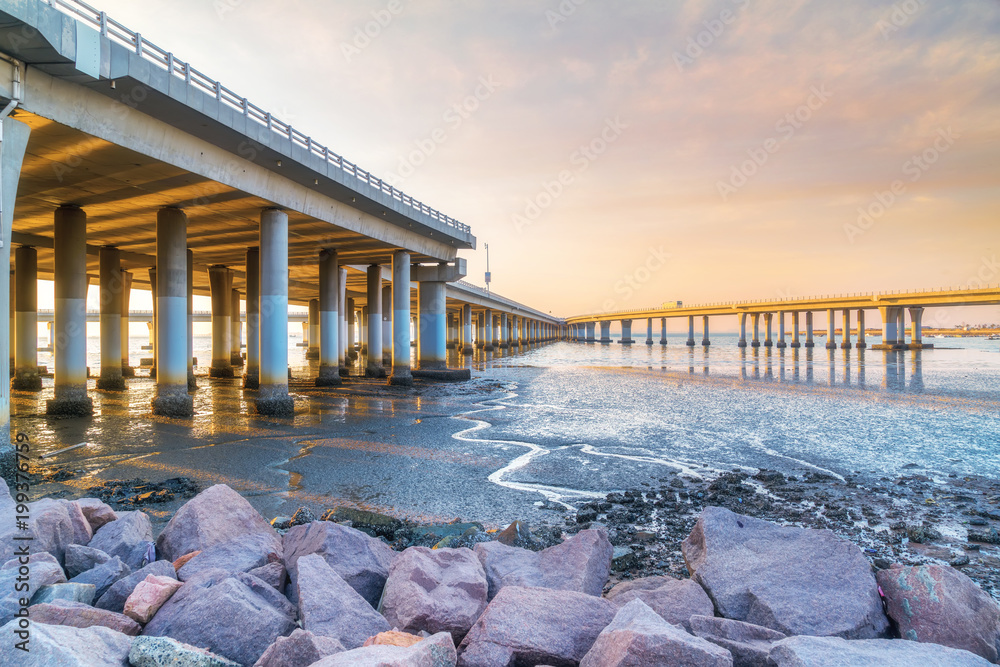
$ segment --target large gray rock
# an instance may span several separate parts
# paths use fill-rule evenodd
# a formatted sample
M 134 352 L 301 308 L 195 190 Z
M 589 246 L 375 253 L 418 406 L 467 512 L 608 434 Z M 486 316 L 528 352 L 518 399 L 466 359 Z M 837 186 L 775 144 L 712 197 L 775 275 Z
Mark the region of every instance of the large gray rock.
M 172 562 L 160 560 L 152 563 L 115 582 L 95 603 L 96 607 L 120 613 L 123 612 L 125 603 L 137 585 L 149 575 L 165 576 L 177 579 Z
M 480 543 L 475 546 L 475 552 L 482 564 L 489 584 L 489 599 L 493 598 L 503 586 L 540 587 L 579 592 L 600 597 L 610 572 L 613 549 L 603 528 L 582 530 L 561 544 L 536 552 L 495 542 Z
M 114 556 L 109 560 L 91 569 L 81 573 L 71 579 L 70 583 L 94 584 L 95 588 L 94 600 L 100 599 L 115 582 L 131 574 L 131 570 L 128 565 L 124 564 L 118 556 Z
M 93 604 L 95 589 L 94 584 L 70 583 L 59 583 L 40 587 L 30 599 L 31 605 L 61 600 L 80 602 L 89 605 Z
M 135 639 L 129 654 L 129 662 L 132 667 L 241 667 L 238 663 L 228 660 L 203 649 L 188 645 L 166 637 L 154 637 L 142 636 Z
M 299 616 L 303 628 L 317 635 L 335 638 L 348 650 L 360 647 L 368 637 L 391 629 L 389 623 L 359 594 L 318 554 L 310 554 L 297 559 L 297 586 Z
M 730 653 L 721 647 L 689 634 L 680 628 L 665 621 L 640 599 L 634 599 L 621 607 L 611 623 L 602 630 L 592 647 L 580 663 L 580 667 L 630 667 L 634 665 L 684 665 L 703 667 L 731 667 L 733 663 Z
M 897 624 L 902 638 L 919 642 L 927 642 L 967 650 L 995 663 L 1000 662 L 1000 607 L 968 577 L 952 567 L 940 565 L 903 566 L 897 564 L 878 573 L 877 580 L 886 597 L 888 614 Z
M 704 588 L 714 602 L 717 612 L 725 617 L 767 627 L 789 635 L 839 636 L 850 639 L 881 637 L 888 631 L 888 621 L 883 612 L 871 566 L 858 547 L 828 531 L 785 527 L 737 514 L 723 508 L 709 507 L 704 509 L 691 533 L 682 544 L 682 551 L 692 578 Z
M 395 646 L 379 645 L 360 648 L 330 656 L 315 663 L 310 667 L 456 667 L 456 651 L 450 633 L 438 633 L 406 648 Z
M 772 667 L 769 654 L 774 642 L 785 638 L 784 634 L 770 629 L 735 620 L 708 616 L 692 616 L 689 620 L 692 633 L 727 650 L 732 654 L 734 667 Z
M 64 560 L 65 564 L 65 569 L 67 576 L 74 577 L 79 574 L 109 561 L 112 557 L 101 550 L 87 546 L 74 544 L 71 544 L 66 547 Z
M 83 628 L 95 626 L 102 626 L 130 636 L 137 636 L 141 631 L 141 626 L 132 619 L 122 614 L 96 608 L 80 602 L 64 600 L 54 600 L 53 602 L 34 605 L 29 608 L 32 623 L 43 623 L 51 625 L 62 625 Z
M 308 631 L 296 628 L 288 637 L 278 637 L 274 642 L 255 663 L 254 667 L 298 667 L 312 665 L 323 658 L 332 655 L 344 652 L 345 648 L 339 641 L 334 638 L 316 635 Z
M 117 519 L 118 517 L 114 510 L 108 505 L 96 498 L 84 498 L 73 501 L 80 509 L 94 532 L 106 524 Z
M 859 640 L 851 641 L 836 637 L 795 636 L 776 642 L 771 650 L 769 657 L 775 667 L 884 667 L 888 666 L 917 667 L 988 667 L 991 663 L 977 655 L 966 651 L 933 644 L 924 644 L 908 641 L 881 639 Z
M 158 552 L 163 557 L 172 561 L 194 551 L 206 551 L 211 547 L 251 535 L 263 535 L 269 537 L 272 545 L 271 551 L 281 554 L 281 539 L 267 521 L 238 493 L 223 483 L 204 490 L 180 507 L 158 537 L 156 544 Z
M 459 665 L 465 667 L 492 667 L 496 665 L 545 664 L 557 665 L 577 664 L 591 648 L 600 633 L 614 618 L 617 608 L 608 600 L 583 593 L 545 588 L 505 586 L 490 603 L 459 646 Z
M 411 547 L 402 552 L 391 565 L 382 600 L 381 610 L 390 626 L 415 634 L 424 631 L 430 634 L 447 631 L 459 643 L 487 606 L 487 583 L 485 574 L 478 558 L 470 549 Z
M 20 563 L 18 557 L 7 561 L 0 569 L 0 624 L 4 624 L 13 619 L 20 608 L 20 598 L 25 597 L 30 598 L 38 589 L 52 584 L 65 583 L 66 579 L 63 571 L 55 557 L 47 552 L 34 553 L 29 556 L 30 579 L 27 590 L 19 591 L 16 587 L 25 583 L 18 582 Z
M 4 639 L 0 644 L 0 664 L 22 667 L 129 667 L 128 656 L 133 638 L 105 627 L 80 628 L 60 625 L 32 624 L 30 630 L 29 652 L 22 651 L 15 646 L 24 639 L 16 634 L 19 629 L 15 619 L 0 628 L 0 634 Z
M 199 572 L 212 569 L 220 569 L 231 573 L 248 572 L 272 562 L 280 562 L 281 548 L 274 536 L 262 533 L 255 533 L 235 538 L 232 540 L 207 547 L 182 566 L 177 573 L 179 579 L 185 581 Z
M 223 657 L 245 665 L 252 665 L 278 637 L 289 634 L 295 627 L 295 609 L 279 592 L 246 572 L 233 575 L 222 571 L 206 571 L 192 577 L 160 608 L 143 630 L 144 636 L 167 636 L 187 644 L 205 648 Z
M 32 535 L 31 549 L 32 553 L 45 552 L 51 553 L 61 565 L 65 562 L 65 548 L 70 544 L 87 545 L 91 540 L 93 533 L 90 526 L 79 507 L 71 501 L 45 498 L 29 504 L 29 531 L 17 531 L 17 535 Z M 5 522 L 3 538 L 0 542 L 0 559 L 5 562 L 14 556 L 16 547 L 23 543 L 12 540 L 14 521 Z
M 325 521 L 318 521 L 290 528 L 283 538 L 283 560 L 289 576 L 289 592 L 291 600 L 296 601 L 296 563 L 301 556 L 317 553 L 356 591 L 373 607 L 377 606 L 383 590 L 390 566 L 397 554 L 382 541 L 352 528 Z
M 280 592 L 284 592 L 287 581 L 287 573 L 283 564 L 280 562 L 272 562 L 257 568 L 251 569 L 248 573 L 253 575 L 266 582 Z
M 713 615 L 714 607 L 711 600 L 699 584 L 689 579 L 681 580 L 666 576 L 654 576 L 618 583 L 605 596 L 620 608 L 637 599 L 641 600 L 668 623 L 683 626 L 686 630 L 691 631 L 689 620 L 694 615 Z
M 92 548 L 99 549 L 111 556 L 117 556 L 134 571 L 140 569 L 148 547 L 153 540 L 151 523 L 149 518 L 144 512 L 138 511 L 120 513 L 117 520 L 107 523 L 97 530 L 88 546 Z

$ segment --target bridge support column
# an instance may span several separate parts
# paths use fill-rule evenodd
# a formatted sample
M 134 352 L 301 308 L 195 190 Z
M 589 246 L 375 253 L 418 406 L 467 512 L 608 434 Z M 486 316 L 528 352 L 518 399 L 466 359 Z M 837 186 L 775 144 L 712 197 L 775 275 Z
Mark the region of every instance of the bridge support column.
M 651 346 L 654 344 L 653 337 L 653 322 L 652 318 L 647 318 L 647 330 L 646 345 Z
M 319 329 L 318 333 L 319 355 L 319 367 L 315 383 L 316 387 L 338 386 L 342 384 L 339 371 L 342 348 L 340 341 L 339 295 L 341 291 L 339 282 L 341 276 L 337 251 L 332 249 L 322 249 L 319 254 L 319 288 L 318 311 Z
M 747 328 L 746 323 L 747 317 L 747 313 L 742 313 L 739 315 L 740 333 L 740 338 L 738 343 L 738 347 L 743 348 L 747 347 Z
M 393 309 L 392 304 L 392 294 L 391 283 L 382 285 L 382 353 L 383 368 L 391 370 L 392 358 L 392 313 Z
M 785 311 L 778 311 L 778 336 L 777 349 L 783 349 L 787 347 L 785 340 Z
M 242 385 L 244 389 L 258 389 L 260 378 L 260 255 L 258 247 L 247 248 L 245 263 L 246 285 L 246 304 L 247 352 Z
M 368 356 L 369 326 L 369 308 L 367 305 L 361 307 L 361 314 L 359 322 L 360 330 L 360 337 L 359 341 L 360 353 L 365 356 Z
M 386 378 L 386 373 L 383 363 L 382 338 L 383 338 L 382 321 L 382 267 L 377 264 L 371 264 L 367 270 L 368 334 L 366 376 L 374 378 Z
M 260 214 L 260 289 L 261 307 L 259 388 L 255 406 L 258 413 L 271 416 L 291 417 L 294 413 L 294 402 L 288 391 L 288 347 L 287 343 L 288 303 L 288 214 L 278 209 L 266 208 Z
M 179 208 L 163 208 L 158 211 L 156 228 L 157 236 L 156 246 L 157 282 L 155 296 L 157 307 L 157 333 L 156 337 L 157 373 L 155 395 L 151 402 L 153 414 L 171 417 L 189 417 L 193 415 L 193 399 L 188 393 L 188 347 L 186 338 L 187 326 L 187 215 Z
M 100 324 L 100 375 L 96 383 L 97 389 L 107 391 L 124 391 L 126 387 L 121 371 L 121 311 L 123 286 L 121 280 L 120 252 L 117 248 L 106 246 L 99 250 Z
M 356 311 L 355 300 L 351 297 L 346 297 L 347 333 L 347 344 L 346 357 L 349 362 L 353 362 L 358 356 L 356 349 Z
M 921 349 L 925 347 L 933 347 L 929 345 L 925 346 L 922 342 L 922 321 L 923 307 L 912 307 L 907 309 L 909 310 L 911 321 L 911 342 L 908 349 Z
M 597 326 L 596 322 L 587 322 L 584 326 L 584 341 L 587 343 L 592 343 L 596 342 L 596 330 Z
M 149 281 L 151 289 L 152 305 L 152 316 L 151 320 L 148 324 L 149 328 L 149 347 L 152 353 L 152 365 L 150 369 L 149 378 L 156 379 L 158 357 L 157 348 L 157 336 L 158 306 L 156 297 L 157 281 L 157 270 L 155 266 L 148 270 Z
M 420 370 L 443 369 L 447 368 L 446 335 L 446 283 L 435 281 L 419 281 L 418 286 L 418 296 L 420 329 L 418 355 Z M 484 349 L 493 350 L 491 331 L 491 326 Z M 492 323 L 491 313 L 487 310 L 487 322 Z
M 509 340 L 510 340 L 508 328 L 509 322 L 507 313 L 501 313 L 500 318 L 500 349 L 506 349 L 510 347 Z
M 55 377 L 54 398 L 46 403 L 46 414 L 51 415 L 84 416 L 93 414 L 92 400 L 87 394 L 86 340 L 86 301 L 88 282 L 86 271 L 86 214 L 82 209 L 72 206 L 60 206 L 55 213 L 54 238 L 54 265 L 55 269 L 54 300 L 54 337 Z
M 41 391 L 42 383 L 38 370 L 37 351 L 37 251 L 34 247 L 22 246 L 15 249 L 15 337 L 10 341 L 15 351 L 14 377 L 11 382 L 11 389 L 18 391 L 36 392 Z M 102 358 L 102 373 L 105 365 Z
M 703 335 L 702 346 L 710 346 L 709 316 L 705 315 L 703 318 Z
M 457 339 L 456 314 L 450 310 L 446 315 L 447 327 L 447 334 L 446 349 L 450 350 L 456 348 L 457 344 L 456 337 Z
M 897 342 L 896 349 L 907 349 L 906 337 L 905 314 L 905 308 L 899 307 L 897 310 Z
M 625 345 L 629 345 L 634 342 L 631 336 L 631 331 L 632 319 L 622 319 L 621 322 L 622 335 L 619 343 Z
M 826 349 L 836 349 L 837 345 L 835 331 L 835 311 L 832 309 L 828 309 L 827 313 L 828 317 L 828 329 L 827 334 Z
M 815 344 L 813 337 L 813 311 L 806 311 L 806 337 L 805 348 L 813 348 Z
M 850 310 L 844 309 L 842 313 L 842 323 L 843 333 L 841 345 L 840 344 L 841 349 L 851 349 L 852 345 L 851 340 L 851 315 Z
M 800 320 L 798 312 L 793 312 L 792 317 L 793 337 L 791 345 L 792 348 L 798 348 L 801 346 L 800 339 Z
M 234 376 L 231 361 L 231 283 L 232 277 L 230 271 L 225 266 L 215 265 L 208 269 L 211 293 L 212 313 L 212 361 L 209 373 L 210 377 L 219 378 L 229 378 Z
M 462 307 L 462 325 L 463 331 L 462 350 L 462 354 L 468 356 L 474 354 L 474 347 L 472 335 L 472 308 L 471 304 L 464 304 Z
M 764 313 L 765 325 L 765 339 L 764 343 L 765 347 L 773 347 L 773 339 L 772 335 L 773 329 L 773 313 Z
M 132 273 L 122 269 L 121 274 L 123 288 L 122 295 L 121 340 L 122 377 L 129 378 L 135 376 L 135 370 L 130 364 L 129 336 L 130 328 L 130 319 L 129 315 L 131 287 L 132 281 Z
M 694 316 L 688 316 L 688 337 L 686 343 L 687 347 L 695 347 L 694 330 Z
M 392 374 L 389 379 L 389 385 L 410 386 L 413 382 L 410 365 L 411 350 L 410 331 L 410 278 L 411 266 L 409 253 L 402 251 L 395 251 L 392 258 L 393 346 Z
M 242 355 L 242 326 L 240 306 L 240 294 L 238 290 L 232 288 L 231 297 L 232 303 L 230 308 L 231 316 L 231 364 L 234 368 L 238 367 L 242 367 L 244 363 Z
M 858 322 L 858 340 L 856 344 L 856 349 L 865 349 L 867 346 L 866 341 L 865 318 L 865 312 L 863 309 L 859 309 L 857 318 Z
M 484 312 L 479 312 L 475 314 L 476 326 L 476 334 L 475 347 L 481 350 L 484 346 L 485 333 L 484 330 Z
M 667 322 L 667 318 L 663 317 L 660 320 L 661 328 L 661 332 L 659 344 L 663 346 L 667 345 L 667 328 L 666 324 Z
M 760 323 L 760 313 L 751 313 L 752 321 L 753 335 L 751 345 L 754 349 L 760 347 L 760 329 L 759 325 Z
M 338 345 L 338 363 L 339 367 L 338 372 L 341 377 L 348 376 L 349 372 L 347 364 L 350 359 L 348 352 L 348 320 L 346 291 L 347 279 L 347 269 L 342 267 L 338 269 L 338 285 L 339 291 L 337 303 L 338 305 Z
M 600 321 L 600 327 L 601 335 L 600 342 L 603 344 L 608 344 L 612 342 L 610 335 L 610 321 Z
M 186 357 L 188 390 L 193 390 L 197 389 L 197 381 L 194 372 L 194 352 L 193 337 L 194 331 L 193 288 L 194 268 L 193 251 L 188 247 L 185 251 L 186 263 L 186 309 L 187 313 L 186 324 L 186 338 L 187 348 Z M 122 333 L 127 337 L 127 331 Z
M 319 359 L 320 353 L 320 307 L 319 298 L 309 300 L 308 306 L 307 321 L 308 333 L 306 357 L 307 360 Z
M 493 314 L 491 310 L 487 309 L 484 314 L 484 344 L 483 349 L 486 351 L 492 351 L 494 348 L 493 342 L 494 338 L 495 326 L 493 318 Z

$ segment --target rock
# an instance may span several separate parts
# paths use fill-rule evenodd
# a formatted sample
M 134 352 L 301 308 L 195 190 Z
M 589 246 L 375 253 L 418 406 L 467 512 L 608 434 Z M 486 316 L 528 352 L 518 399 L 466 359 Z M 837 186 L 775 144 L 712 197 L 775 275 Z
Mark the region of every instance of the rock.
M 289 527 L 297 525 L 303 525 L 311 522 L 317 520 L 316 515 L 308 508 L 303 506 L 298 508 L 289 521 Z
M 335 638 L 348 650 L 360 647 L 368 637 L 392 629 L 386 619 L 372 608 L 370 604 L 337 574 L 335 570 L 318 554 L 309 554 L 298 559 L 297 566 L 298 570 L 296 584 L 298 596 L 299 616 L 303 628 L 315 634 Z
M 330 656 L 319 661 L 310 667 L 455 667 L 457 658 L 456 651 L 451 636 L 447 633 L 439 633 L 416 643 L 409 647 L 378 645 L 360 648 Z
M 117 520 L 118 516 L 112 508 L 97 498 L 84 498 L 73 501 L 81 510 L 85 518 L 91 527 L 92 531 L 95 532 L 104 525 L 112 521 Z
M 350 521 L 352 527 L 374 537 L 384 537 L 390 540 L 394 538 L 395 532 L 403 527 L 402 521 L 389 516 L 369 511 L 346 507 L 337 507 L 324 513 L 320 520 L 340 523 Z M 293 517 L 293 525 L 295 525 L 295 517 Z
M 112 585 L 119 580 L 132 573 L 128 565 L 124 564 L 118 556 L 114 556 L 109 560 L 91 569 L 81 573 L 71 579 L 69 583 L 91 584 L 95 586 L 94 599 L 98 599 L 105 594 Z
M 970 652 L 938 645 L 896 640 L 880 639 L 856 640 L 851 641 L 836 637 L 793 636 L 776 642 L 768 655 L 772 665 L 779 667 L 841 667 L 849 665 L 880 667 L 886 665 L 933 667 L 988 667 L 991 663 Z
M 851 639 L 879 637 L 888 631 L 888 621 L 883 612 L 871 566 L 858 547 L 828 531 L 779 526 L 769 522 L 740 515 L 719 507 L 706 507 L 691 532 L 681 545 L 687 569 L 714 601 L 716 610 L 721 616 L 770 628 L 786 634 L 833 635 Z
M 134 642 L 128 656 L 129 664 L 133 667 L 241 667 L 239 663 L 233 662 L 203 649 L 188 645 L 166 637 L 156 637 L 140 636 Z
M 61 600 L 80 602 L 87 605 L 92 605 L 96 587 L 92 584 L 70 583 L 59 583 L 40 587 L 30 599 L 32 605 Z
M 628 581 L 617 584 L 606 595 L 619 609 L 635 599 L 641 600 L 668 623 L 682 626 L 689 632 L 691 631 L 690 618 L 696 615 L 709 616 L 714 613 L 714 607 L 711 600 L 699 584 L 689 579 L 680 580 L 665 576 L 655 576 Z
M 260 579 L 280 592 L 284 592 L 287 579 L 287 574 L 284 565 L 280 562 L 272 562 L 257 568 L 251 569 L 248 573 Z
M 935 564 L 915 566 L 904 566 L 895 563 L 890 569 L 878 572 L 877 580 L 886 597 L 888 615 L 897 624 L 901 638 L 921 642 L 927 642 L 970 651 L 994 663 L 1000 662 L 1000 607 L 966 575 L 950 567 Z
M 772 667 L 768 655 L 774 642 L 785 638 L 784 634 L 770 629 L 735 620 L 705 616 L 694 616 L 689 619 L 692 633 L 731 652 L 734 667 Z
M 123 614 L 142 624 L 146 624 L 182 585 L 181 581 L 168 577 L 150 574 L 142 581 L 138 583 L 126 601 Z
M 251 535 L 264 535 L 269 537 L 273 544 L 272 552 L 281 553 L 281 539 L 270 525 L 241 495 L 222 483 L 204 490 L 180 507 L 160 534 L 156 542 L 158 551 L 167 559 L 174 560 L 188 553 Z
M 112 556 L 117 556 L 134 571 L 143 567 L 143 562 L 148 546 L 153 540 L 151 523 L 149 518 L 144 512 L 138 511 L 120 513 L 117 520 L 106 524 L 97 531 L 88 546 L 101 550 Z
M 108 554 L 100 550 L 87 546 L 75 544 L 71 544 L 66 547 L 64 560 L 65 564 L 65 569 L 67 576 L 74 577 L 79 574 L 109 561 L 111 558 Z
M 20 597 L 29 597 L 40 588 L 53 584 L 65 583 L 66 579 L 62 568 L 54 556 L 48 553 L 31 553 L 29 557 L 30 576 L 29 587 L 28 591 L 19 591 L 15 588 L 21 565 L 17 557 L 8 561 L 0 568 L 0 624 L 5 624 L 13 618 L 20 608 Z
M 30 634 L 29 653 L 16 648 L 16 643 L 23 640 L 17 636 L 17 620 L 12 620 L 0 629 L 0 635 L 5 638 L 0 644 L 0 664 L 22 667 L 129 667 L 128 655 L 134 638 L 104 627 L 95 626 L 84 628 L 40 623 L 31 625 Z
M 383 632 L 369 638 L 363 643 L 363 647 L 379 645 L 406 647 L 412 646 L 425 638 L 422 636 L 396 630 Z
M 215 544 L 200 551 L 178 570 L 178 578 L 183 581 L 201 571 L 219 569 L 232 573 L 245 572 L 280 560 L 281 546 L 271 535 L 259 533 L 235 538 L 227 542 Z
M 502 587 L 509 585 L 528 587 L 540 587 L 580 592 L 600 597 L 609 574 L 613 549 L 603 528 L 582 530 L 562 543 L 537 552 L 505 545 L 499 542 L 477 544 L 474 550 L 484 568 L 489 586 L 489 599 L 493 598 Z
M 44 552 L 51 553 L 61 565 L 65 562 L 65 549 L 70 544 L 88 545 L 94 533 L 79 507 L 74 503 L 66 500 L 45 498 L 33 503 L 29 503 L 29 533 L 35 537 L 30 547 L 33 553 Z M 0 544 L 0 554 L 5 562 L 13 557 L 16 543 L 7 534 Z
M 156 561 L 117 581 L 109 588 L 107 592 L 98 599 L 94 606 L 99 608 L 122 613 L 127 599 L 137 585 L 149 575 L 155 575 L 176 578 L 175 572 L 172 565 L 169 561 Z
M 424 631 L 430 633 L 449 632 L 457 643 L 461 640 L 486 608 L 488 587 L 485 573 L 476 555 L 468 549 L 442 549 L 432 550 L 425 547 L 410 547 L 402 552 L 391 565 L 382 600 L 381 610 L 390 626 L 412 633 Z
M 317 553 L 356 591 L 374 607 L 378 604 L 390 566 L 397 554 L 383 542 L 355 529 L 326 521 L 318 521 L 306 525 L 293 527 L 284 535 L 283 546 L 284 550 L 283 561 L 288 573 L 290 599 L 296 601 L 296 562 L 302 556 Z
M 295 608 L 279 593 L 256 577 L 243 573 L 233 575 L 220 571 L 206 571 L 192 577 L 163 605 L 143 630 L 145 636 L 168 636 L 182 642 L 207 649 L 223 657 L 245 665 L 252 665 L 278 637 L 289 634 L 295 627 Z
M 122 614 L 105 610 L 97 609 L 84 603 L 65 600 L 54 600 L 53 602 L 33 605 L 29 609 L 30 618 L 32 623 L 42 623 L 50 625 L 59 625 L 83 628 L 95 626 L 102 626 L 130 636 L 137 636 L 141 631 L 141 626 L 133 620 Z
M 339 653 L 345 650 L 342 644 L 333 638 L 316 635 L 311 632 L 296 628 L 289 637 L 278 637 L 274 643 L 270 645 L 253 667 L 297 667 L 311 665 L 325 657 Z
M 613 619 L 617 610 L 610 601 L 591 595 L 570 591 L 514 586 L 505 586 L 490 603 L 461 643 L 459 665 L 466 667 L 492 667 L 496 665 L 531 664 L 574 664 L 583 659 L 601 632 Z
M 180 557 L 173 561 L 173 566 L 176 572 L 178 571 L 193 558 L 198 555 L 202 553 L 200 550 L 198 550 L 186 554 Z
M 580 667 L 621 667 L 637 665 L 684 665 L 714 667 L 730 667 L 733 663 L 731 655 L 727 650 L 698 637 L 693 636 L 664 620 L 639 599 L 633 599 L 620 609 L 610 624 L 603 629 L 590 649 L 580 663 Z
M 530 528 L 527 524 L 521 521 L 515 521 L 509 525 L 503 530 L 496 535 L 496 541 L 507 546 L 522 548 L 529 548 L 538 544 L 534 537 L 531 533 Z

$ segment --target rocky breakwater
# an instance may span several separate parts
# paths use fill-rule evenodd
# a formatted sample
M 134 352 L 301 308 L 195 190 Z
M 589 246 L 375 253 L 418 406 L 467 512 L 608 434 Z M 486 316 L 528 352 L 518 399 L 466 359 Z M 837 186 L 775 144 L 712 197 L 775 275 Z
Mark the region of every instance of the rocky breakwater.
M 140 512 L 119 514 L 93 500 L 36 504 L 31 511 L 35 539 L 49 550 L 31 556 L 30 654 L 19 650 L 10 641 L 0 644 L 0 664 L 81 667 L 142 667 L 163 665 L 285 667 L 383 666 L 424 667 L 691 665 L 839 665 L 864 664 L 983 665 L 999 662 L 1000 608 L 967 577 L 953 568 L 898 565 L 876 572 L 856 546 L 826 530 L 782 526 L 717 507 L 704 508 L 680 549 L 692 577 L 647 576 L 609 586 L 614 552 L 605 527 L 594 525 L 543 549 L 521 523 L 499 534 L 458 526 L 434 546 L 392 547 L 397 531 L 408 531 L 408 540 L 430 539 L 432 531 L 356 516 L 368 531 L 301 513 L 280 533 L 231 488 L 219 484 L 202 492 L 182 506 L 154 541 Z M 19 600 L 11 598 L 19 561 L 11 559 L 0 568 L 0 633 L 10 638 L 19 626 Z M 6 487 L 0 487 L 0 505 L 5 503 Z

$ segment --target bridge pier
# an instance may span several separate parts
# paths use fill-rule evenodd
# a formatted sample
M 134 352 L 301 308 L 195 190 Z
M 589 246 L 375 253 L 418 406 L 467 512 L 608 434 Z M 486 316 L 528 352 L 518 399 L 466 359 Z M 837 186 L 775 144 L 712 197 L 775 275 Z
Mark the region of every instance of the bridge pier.
M 790 346 L 793 348 L 800 348 L 800 321 L 799 314 L 797 311 L 792 313 L 793 340 Z
M 242 380 L 242 388 L 254 390 L 259 388 L 260 370 L 260 255 L 258 247 L 247 248 L 245 263 L 246 285 L 246 316 L 247 338 L 247 353 Z
M 463 328 L 462 355 L 468 356 L 474 354 L 474 348 L 472 336 L 472 308 L 471 304 L 464 304 L 462 308 Z
M 354 297 L 346 297 L 347 333 L 347 347 L 345 355 L 348 362 L 352 362 L 359 357 L 356 348 L 356 338 L 357 334 L 356 327 L 356 309 Z M 410 322 L 408 317 L 407 322 Z
M 231 360 L 231 338 L 232 334 L 231 319 L 231 292 L 232 274 L 226 266 L 215 265 L 208 268 L 211 295 L 212 313 L 212 361 L 209 373 L 210 377 L 219 378 L 230 378 L 234 376 Z
M 752 313 L 751 316 L 752 320 L 753 336 L 751 344 L 751 347 L 756 348 L 760 348 L 760 313 Z
M 191 417 L 193 413 L 193 399 L 188 393 L 188 347 L 186 339 L 187 323 L 187 215 L 179 208 L 163 208 L 158 211 L 156 229 L 156 247 L 157 281 L 155 299 L 157 314 L 156 359 L 157 373 L 155 394 L 151 402 L 153 414 L 171 417 Z
M 419 331 L 418 361 L 420 370 L 437 370 L 446 368 L 447 363 L 445 336 L 445 283 L 433 281 L 418 281 Z M 488 338 L 486 349 L 494 349 Z
M 622 336 L 619 343 L 625 345 L 629 345 L 634 342 L 631 336 L 631 331 L 632 319 L 622 319 L 621 322 Z
M 388 381 L 389 385 L 408 386 L 413 382 L 410 365 L 411 350 L 410 337 L 410 254 L 402 250 L 393 252 L 392 263 L 393 334 L 393 351 L 392 373 Z
M 747 317 L 747 313 L 740 313 L 739 315 L 740 335 L 738 347 L 743 348 L 747 348 L 747 338 L 746 340 L 747 328 L 746 323 Z
M 835 332 L 835 311 L 832 309 L 828 309 L 827 313 L 828 317 L 828 327 L 826 346 L 825 344 L 826 349 L 836 349 L 837 347 Z
M 778 311 L 778 334 L 777 349 L 784 349 L 787 347 L 785 339 L 785 311 Z M 782 366 L 782 371 L 784 370 Z
M 711 345 L 709 331 L 709 316 L 705 315 L 703 318 L 703 335 L 702 346 L 707 347 Z
M 475 345 L 477 349 L 483 349 L 485 344 L 484 317 L 485 317 L 483 312 L 476 312 L 476 340 Z
M 694 330 L 694 316 L 688 316 L 688 337 L 686 343 L 687 347 L 695 347 Z
M 186 325 L 186 340 L 187 346 L 186 361 L 188 390 L 197 390 L 197 382 L 194 372 L 194 311 L 193 307 L 194 301 L 193 297 L 194 273 L 194 266 L 193 251 L 187 247 L 185 251 L 186 263 L 186 308 L 187 312 Z M 128 338 L 128 331 L 124 330 L 121 336 Z
M 856 344 L 856 349 L 865 349 L 867 346 L 866 341 L 865 318 L 865 313 L 864 309 L 858 309 L 858 340 Z
M 361 355 L 368 356 L 369 325 L 369 308 L 367 305 L 361 307 L 360 311 L 359 326 L 360 331 L 359 332 L 358 348 Z
M 610 328 L 611 322 L 606 320 L 604 321 L 600 321 L 600 325 L 601 335 L 600 342 L 603 344 L 609 344 L 613 341 L 610 336 Z
M 124 391 L 126 387 L 121 370 L 121 319 L 122 291 L 120 257 L 120 252 L 116 247 L 104 246 L 99 252 L 100 324 L 100 375 L 96 383 L 97 389 L 107 391 Z
M 842 341 L 840 345 L 841 349 L 852 349 L 851 336 L 851 315 L 849 309 L 844 309 L 842 313 L 843 331 Z
M 315 299 L 310 299 L 308 303 L 307 320 L 307 337 L 306 360 L 315 360 L 319 359 L 320 353 L 320 325 L 319 321 L 320 317 L 320 309 L 319 298 Z M 234 326 L 234 337 L 236 331 Z M 234 350 L 236 345 L 234 341 Z
M 510 346 L 510 338 L 508 328 L 508 317 L 507 313 L 501 313 L 500 318 L 500 349 L 508 349 Z
M 917 350 L 934 347 L 932 345 L 925 345 L 922 341 L 922 318 L 924 307 L 908 307 L 911 319 L 911 342 L 908 348 Z
M 288 391 L 288 348 L 287 344 L 288 302 L 288 214 L 276 208 L 265 208 L 260 215 L 259 233 L 260 263 L 260 292 L 261 306 L 259 387 L 255 405 L 258 413 L 270 416 L 291 417 L 294 413 L 294 402 Z
M 805 348 L 814 348 L 813 327 L 813 311 L 806 311 L 806 337 Z
M 130 364 L 129 336 L 130 326 L 130 317 L 129 313 L 132 278 L 132 273 L 123 269 L 121 275 L 123 288 L 122 295 L 121 340 L 121 354 L 122 376 L 126 378 L 130 378 L 135 376 L 135 370 Z M 49 329 L 51 332 L 51 323 L 49 323 Z
M 231 296 L 232 303 L 230 308 L 231 316 L 230 322 L 231 326 L 231 364 L 234 368 L 242 367 L 244 363 L 242 355 L 242 328 L 240 304 L 240 293 L 237 289 L 232 289 Z M 310 336 L 313 334 L 310 330 Z
M 11 389 L 18 391 L 37 392 L 42 390 L 42 381 L 38 372 L 37 347 L 37 249 L 27 246 L 20 246 L 15 251 L 15 272 L 14 276 L 15 294 L 15 336 L 11 341 L 15 351 L 14 377 L 11 382 Z
M 765 339 L 764 343 L 765 347 L 773 347 L 773 338 L 772 334 L 773 330 L 773 313 L 768 312 L 764 314 L 765 324 Z
M 155 379 L 157 370 L 157 336 L 158 306 L 156 298 L 157 274 L 157 270 L 155 266 L 148 270 L 149 281 L 151 289 L 152 301 L 152 317 L 149 323 L 149 348 L 152 353 L 152 364 L 149 373 L 150 379 Z
M 382 327 L 382 267 L 377 264 L 371 264 L 367 269 L 367 308 L 368 316 L 367 335 L 367 349 L 366 376 L 373 378 L 386 378 L 386 372 L 382 362 L 383 358 L 382 343 L 383 334 Z M 444 344 L 444 335 L 442 335 L 442 344 Z
M 333 249 L 322 249 L 319 254 L 319 297 L 318 301 L 319 317 L 319 370 L 314 384 L 318 387 L 340 386 L 342 382 L 340 375 L 340 363 L 343 353 L 343 348 L 340 342 L 340 330 L 339 298 L 341 292 L 339 259 L 337 251 Z
M 647 318 L 647 331 L 646 346 L 653 346 L 653 331 L 652 318 Z
M 392 340 L 392 292 L 391 283 L 382 285 L 382 355 L 383 369 L 391 370 L 393 341 Z M 458 337 L 457 322 L 455 336 Z
M 346 267 L 339 267 L 339 260 L 337 272 L 338 277 L 337 284 L 339 291 L 337 298 L 338 342 L 338 373 L 342 378 L 349 375 L 348 361 L 350 361 L 349 352 L 348 320 L 349 316 L 347 311 L 348 305 L 346 294 L 347 277 L 348 273 Z

